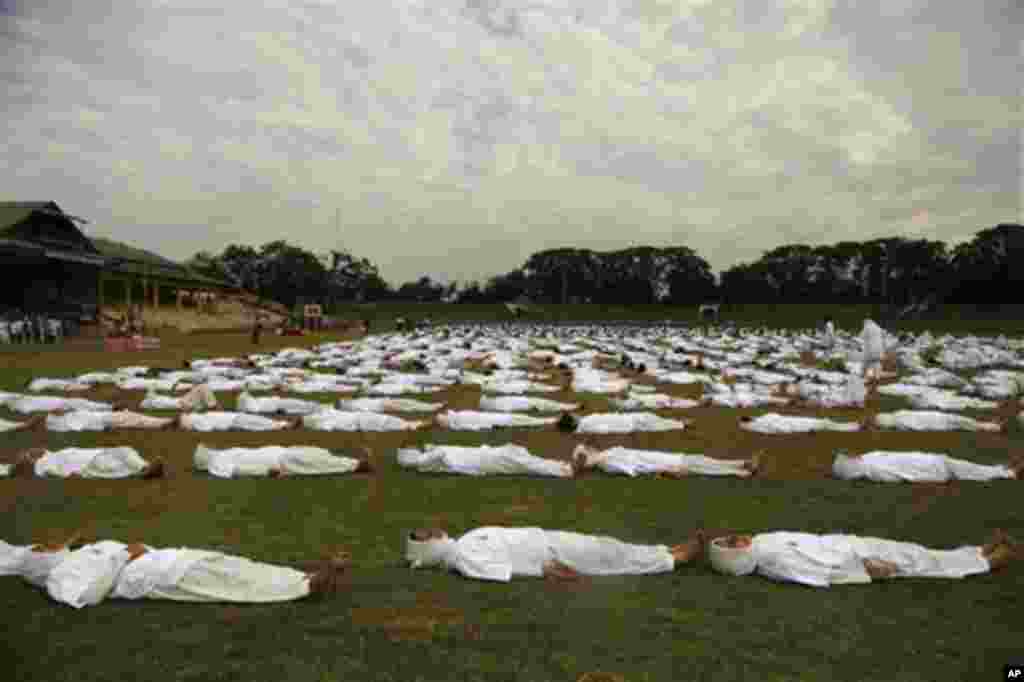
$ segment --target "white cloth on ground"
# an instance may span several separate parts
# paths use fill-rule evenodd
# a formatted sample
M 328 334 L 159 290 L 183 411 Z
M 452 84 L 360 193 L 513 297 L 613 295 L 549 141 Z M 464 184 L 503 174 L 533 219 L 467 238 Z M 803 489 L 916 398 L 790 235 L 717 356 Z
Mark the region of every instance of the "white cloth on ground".
M 951 480 L 987 481 L 999 479 L 1015 479 L 1014 471 L 1005 465 L 983 465 L 934 453 L 872 451 L 857 457 L 851 457 L 838 452 L 833 463 L 833 473 L 838 478 L 848 480 L 865 479 L 878 482 L 945 482 Z
M 524 447 L 516 445 L 466 447 L 428 444 L 422 449 L 398 449 L 397 456 L 398 465 L 427 473 L 449 473 L 476 476 L 497 474 L 551 476 L 565 478 L 572 477 L 573 471 L 570 463 L 534 456 Z

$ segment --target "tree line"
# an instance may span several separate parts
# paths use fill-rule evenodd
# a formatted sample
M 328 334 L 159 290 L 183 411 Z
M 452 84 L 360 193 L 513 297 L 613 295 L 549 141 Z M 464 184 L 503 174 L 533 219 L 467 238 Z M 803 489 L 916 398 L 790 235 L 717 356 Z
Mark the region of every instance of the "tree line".
M 394 287 L 381 278 L 376 264 L 340 249 L 316 254 L 280 239 L 258 247 L 230 244 L 220 255 L 201 251 L 185 263 L 195 271 L 252 291 L 263 298 L 291 306 L 310 301 L 324 302 L 329 309 L 337 303 L 382 301 L 497 303 L 527 300 L 539 303 L 637 304 L 642 303 L 692 304 L 712 300 L 742 303 L 806 302 L 823 303 L 882 303 L 903 306 L 930 302 L 971 303 L 1016 302 L 1023 276 L 1019 261 L 1024 252 L 1024 225 L 1004 223 L 978 232 L 972 240 L 952 248 L 940 241 L 897 237 L 814 246 L 800 244 L 784 245 L 766 252 L 755 262 L 737 264 L 716 278 L 708 263 L 689 247 L 639 247 L 603 252 L 569 247 L 535 252 L 520 267 L 482 281 L 440 283 L 427 275 Z

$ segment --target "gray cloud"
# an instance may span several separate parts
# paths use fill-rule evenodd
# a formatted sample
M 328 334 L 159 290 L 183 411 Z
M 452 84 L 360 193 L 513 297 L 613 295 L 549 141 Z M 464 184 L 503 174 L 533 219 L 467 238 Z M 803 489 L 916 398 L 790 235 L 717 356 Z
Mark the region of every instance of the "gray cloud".
M 152 0 L 137 4 L 92 0 L 88 3 L 0 3 L 0 80 L 7 117 L 1 121 L 6 199 L 49 198 L 93 220 L 92 230 L 179 258 L 236 243 L 260 244 L 284 236 L 316 252 L 341 246 L 380 264 L 384 277 L 400 282 L 430 271 L 465 281 L 509 270 L 538 249 L 559 246 L 618 248 L 639 243 L 689 245 L 720 269 L 786 242 L 821 243 L 899 234 L 949 240 L 1021 216 L 1020 5 L 1014 0 L 986 0 L 968 5 L 930 0 L 798 0 L 781 5 L 753 0 L 687 0 L 677 3 L 617 0 L 418 0 L 354 5 L 334 0 L 208 3 Z

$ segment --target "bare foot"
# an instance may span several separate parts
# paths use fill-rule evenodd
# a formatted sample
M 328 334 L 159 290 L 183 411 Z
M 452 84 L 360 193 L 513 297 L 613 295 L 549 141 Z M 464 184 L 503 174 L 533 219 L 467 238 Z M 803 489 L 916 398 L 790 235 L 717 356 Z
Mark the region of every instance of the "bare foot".
M 162 478 L 165 473 L 164 461 L 160 458 L 156 458 L 153 462 L 148 465 L 141 473 L 141 479 L 149 479 Z

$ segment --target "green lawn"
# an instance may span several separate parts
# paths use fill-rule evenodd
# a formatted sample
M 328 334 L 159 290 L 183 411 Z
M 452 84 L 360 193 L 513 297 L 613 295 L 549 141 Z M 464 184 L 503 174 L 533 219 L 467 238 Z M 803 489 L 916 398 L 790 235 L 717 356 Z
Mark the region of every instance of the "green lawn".
M 959 581 L 909 580 L 822 590 L 775 584 L 757 577 L 727 578 L 697 564 L 663 576 L 589 579 L 573 585 L 526 579 L 491 585 L 433 571 L 412 571 L 402 565 L 402 533 L 421 524 L 442 524 L 455 534 L 481 524 L 532 525 L 614 535 L 632 542 L 679 542 L 695 527 L 757 531 L 781 529 L 868 534 L 944 546 L 979 543 L 997 526 L 1024 540 L 1024 507 L 1020 482 L 911 486 L 840 482 L 820 478 L 834 447 L 907 449 L 918 442 L 934 448 L 937 436 L 877 433 L 770 438 L 741 432 L 733 426 L 737 412 L 709 410 L 694 415 L 701 428 L 675 435 L 654 434 L 596 440 L 691 451 L 768 449 L 769 464 L 765 479 L 630 480 L 594 474 L 577 481 L 512 478 L 432 477 L 401 471 L 394 462 L 394 448 L 421 443 L 520 442 L 539 454 L 566 454 L 577 439 L 567 435 L 535 432 L 379 434 L 209 434 L 179 433 L 67 434 L 23 433 L 5 437 L 6 454 L 31 445 L 127 444 L 168 461 L 168 477 L 160 482 L 0 480 L 0 538 L 16 544 L 53 539 L 83 527 L 91 538 L 138 539 L 157 546 L 210 547 L 270 562 L 298 564 L 344 546 L 355 559 L 343 593 L 322 602 L 237 606 L 112 601 L 76 612 L 15 578 L 0 579 L 0 607 L 5 611 L 0 649 L 13 680 L 238 680 L 253 681 L 432 680 L 576 680 L 587 671 L 617 673 L 627 680 L 872 680 L 993 680 L 1007 660 L 1019 659 L 1024 628 L 1024 571 L 1017 565 L 1003 572 Z M 343 448 L 368 443 L 377 452 L 378 475 L 317 479 L 221 481 L 191 474 L 191 453 L 199 440 L 213 445 L 303 442 Z M 27 377 L 65 375 L 132 364 L 174 367 L 186 357 L 242 354 L 253 349 L 243 334 L 202 337 L 167 336 L 161 352 L 10 355 L 0 356 L 0 390 L 20 390 Z M 1007 435 L 941 435 L 944 451 L 978 461 L 997 463 L 1024 444 L 1020 428 Z M 326 337 L 267 338 L 261 349 L 309 345 Z M 446 397 L 467 407 L 475 397 L 453 393 Z

